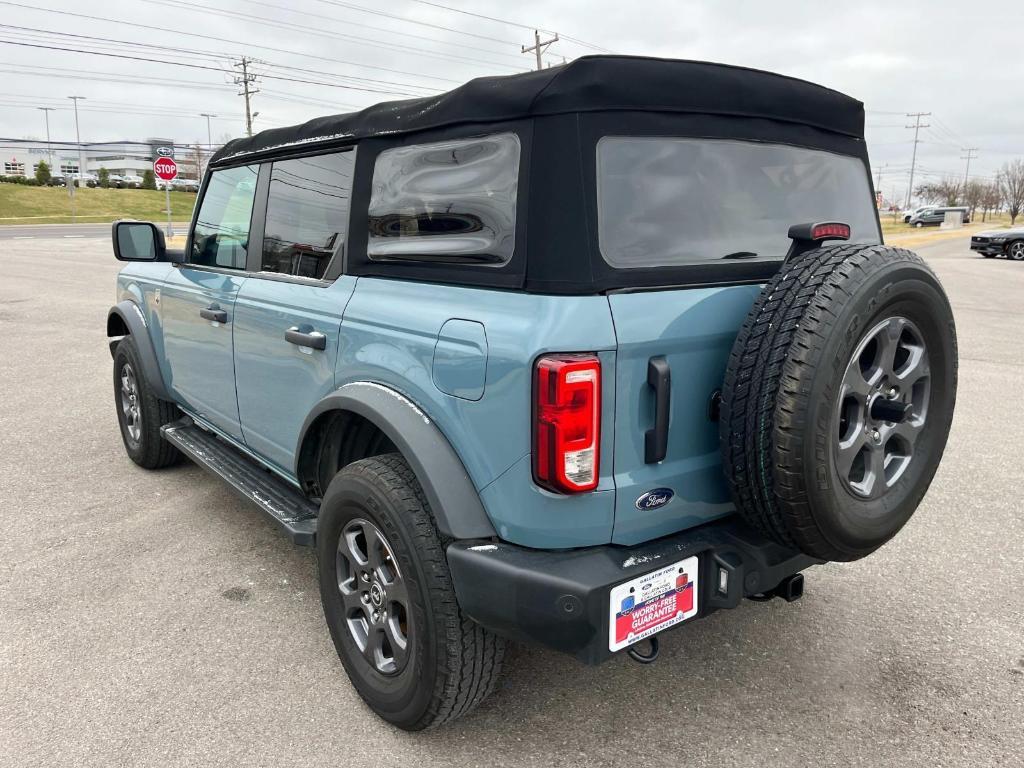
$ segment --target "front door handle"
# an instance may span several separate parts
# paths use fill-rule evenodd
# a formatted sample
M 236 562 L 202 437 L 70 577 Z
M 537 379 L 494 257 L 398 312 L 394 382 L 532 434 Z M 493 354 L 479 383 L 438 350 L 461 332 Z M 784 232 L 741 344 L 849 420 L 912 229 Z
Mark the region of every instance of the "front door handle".
M 213 304 L 208 307 L 200 310 L 200 316 L 204 319 L 214 322 L 223 323 L 227 323 L 227 312 L 219 307 L 217 304 Z
M 655 427 L 645 432 L 645 463 L 649 464 L 661 462 L 666 457 L 669 432 L 670 412 L 671 380 L 670 368 L 665 356 L 656 356 L 649 359 L 647 374 L 647 384 L 654 390 L 655 406 Z
M 324 350 L 326 347 L 326 336 L 322 333 L 311 329 L 306 330 L 309 326 L 298 327 L 294 326 L 285 331 L 285 340 L 290 343 L 303 347 L 319 350 Z

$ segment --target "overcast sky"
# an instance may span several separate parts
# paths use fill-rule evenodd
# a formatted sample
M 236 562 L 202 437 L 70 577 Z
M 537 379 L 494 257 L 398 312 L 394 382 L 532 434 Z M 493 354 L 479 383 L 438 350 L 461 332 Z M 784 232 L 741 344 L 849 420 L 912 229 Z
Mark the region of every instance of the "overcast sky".
M 82 141 L 137 140 L 158 136 L 184 143 L 208 142 L 204 112 L 212 113 L 213 142 L 244 133 L 244 103 L 226 72 L 242 54 L 260 60 L 255 129 L 284 125 L 404 96 L 437 93 L 475 76 L 512 73 L 535 65 L 518 47 L 531 42 L 533 25 L 565 36 L 549 48 L 546 63 L 605 50 L 614 52 L 707 60 L 761 68 L 811 80 L 852 95 L 866 103 L 869 149 L 886 195 L 906 189 L 913 139 L 906 112 L 931 112 L 918 149 L 918 179 L 964 174 L 963 147 L 978 147 L 970 176 L 989 177 L 1007 160 L 1024 155 L 1024 12 L 1020 0 L 987 2 L 797 2 L 757 0 L 540 1 L 454 0 L 212 0 L 109 0 L 87 4 L 77 0 L 0 2 L 0 138 L 45 138 L 43 105 L 57 108 L 49 113 L 52 140 L 74 141 L 75 130 L 69 95 L 84 95 L 79 112 Z M 193 65 L 179 66 L 53 49 L 72 48 Z M 488 20 L 452 8 L 502 20 Z

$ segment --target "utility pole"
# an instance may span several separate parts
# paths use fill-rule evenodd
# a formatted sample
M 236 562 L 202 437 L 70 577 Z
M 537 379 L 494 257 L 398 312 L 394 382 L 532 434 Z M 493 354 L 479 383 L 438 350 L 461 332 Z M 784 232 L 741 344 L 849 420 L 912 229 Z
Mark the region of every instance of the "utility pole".
M 50 167 L 51 175 L 56 175 L 53 167 L 52 152 L 48 116 L 49 111 L 54 111 L 55 108 L 49 107 L 37 107 L 38 110 L 44 111 L 47 141 L 47 149 L 48 163 Z
M 542 42 L 539 34 L 539 30 L 534 30 L 534 45 L 528 47 L 523 45 L 521 49 L 522 53 L 534 52 L 536 59 L 536 70 L 543 70 L 542 56 L 549 46 L 560 40 L 557 32 L 552 39 Z
M 248 68 L 253 61 L 243 56 L 240 62 L 234 64 L 235 68 L 240 68 L 241 72 L 240 76 L 235 78 L 234 82 L 243 87 L 239 94 L 245 96 L 246 122 L 246 131 L 248 136 L 252 137 L 252 125 L 253 115 L 251 111 L 250 98 L 260 90 L 249 87 L 256 81 L 256 75 L 249 72 Z
M 76 133 L 76 142 L 78 147 L 79 165 L 78 179 L 80 184 L 84 187 L 84 179 L 85 167 L 80 137 L 77 102 L 86 97 L 76 96 L 70 96 L 67 98 L 73 100 L 75 117 Z M 71 178 L 71 182 L 68 186 L 71 199 L 72 209 L 72 220 L 76 222 L 75 179 Z
M 207 167 L 209 163 L 209 157 L 211 157 L 213 152 L 212 145 L 212 133 L 210 119 L 218 116 L 217 115 L 206 113 L 201 113 L 201 116 L 206 118 L 208 131 L 207 158 Z M 200 182 L 202 179 L 203 169 L 198 169 L 200 177 Z
M 907 129 L 914 128 L 915 134 L 912 161 L 909 183 L 907 193 L 905 208 L 909 208 L 913 187 L 913 182 L 916 163 L 916 154 L 919 141 L 918 135 L 920 129 L 930 127 L 929 124 L 921 125 L 921 118 L 926 117 L 931 115 L 931 113 L 907 113 L 906 117 L 915 119 L 915 124 L 905 126 Z
M 964 194 L 966 194 L 966 189 L 969 177 L 969 171 L 971 160 L 976 159 L 979 148 L 975 147 L 976 148 L 961 148 L 961 150 L 967 153 L 964 157 L 962 155 L 960 159 L 966 160 L 966 164 L 964 180 Z

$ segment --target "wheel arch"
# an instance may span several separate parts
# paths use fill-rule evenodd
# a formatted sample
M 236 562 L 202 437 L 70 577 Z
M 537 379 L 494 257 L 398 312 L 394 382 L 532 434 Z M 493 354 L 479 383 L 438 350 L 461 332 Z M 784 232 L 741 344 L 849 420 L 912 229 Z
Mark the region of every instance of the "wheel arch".
M 296 448 L 295 475 L 305 488 L 318 471 L 320 428 L 327 420 L 349 415 L 376 428 L 408 462 L 423 489 L 441 534 L 454 539 L 489 538 L 497 535 L 483 507 L 479 494 L 455 450 L 436 424 L 412 401 L 394 389 L 375 382 L 353 382 L 328 395 L 316 404 L 304 421 Z
M 107 319 L 107 335 L 110 340 L 110 350 L 113 357 L 117 344 L 121 338 L 128 336 L 133 338 L 146 379 L 158 398 L 169 401 L 173 399 L 167 390 L 161 373 L 144 313 L 134 301 L 126 299 L 110 308 Z

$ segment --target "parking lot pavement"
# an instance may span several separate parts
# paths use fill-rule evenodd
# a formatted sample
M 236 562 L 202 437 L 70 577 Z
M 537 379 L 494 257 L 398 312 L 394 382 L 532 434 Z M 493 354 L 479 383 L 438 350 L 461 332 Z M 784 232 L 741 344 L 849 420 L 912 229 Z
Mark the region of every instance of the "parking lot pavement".
M 0 226 L 0 241 L 9 240 L 27 240 L 60 238 L 61 239 L 96 239 L 103 240 L 109 243 L 111 235 L 111 223 L 53 224 L 6 225 Z M 188 229 L 188 223 L 177 223 L 173 225 L 176 231 L 183 232 Z
M 0 765 L 146 766 L 150 765 L 557 766 L 1021 765 L 1024 754 L 1024 470 L 1024 264 L 974 258 L 961 240 L 920 250 L 943 280 L 955 306 L 961 359 L 958 407 L 946 457 L 918 515 L 895 540 L 864 562 L 812 568 L 800 603 L 746 604 L 666 635 L 659 662 L 645 667 L 621 657 L 595 669 L 543 650 L 516 648 L 499 689 L 476 713 L 449 727 L 417 736 L 394 731 L 370 714 L 348 684 L 321 617 L 312 552 L 298 548 L 220 483 L 190 464 L 157 473 L 139 470 L 125 457 L 117 430 L 104 328 L 117 268 L 104 241 L 39 239 L 0 243 L 0 628 Z

